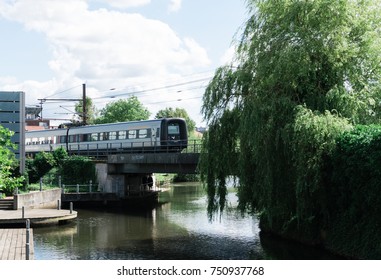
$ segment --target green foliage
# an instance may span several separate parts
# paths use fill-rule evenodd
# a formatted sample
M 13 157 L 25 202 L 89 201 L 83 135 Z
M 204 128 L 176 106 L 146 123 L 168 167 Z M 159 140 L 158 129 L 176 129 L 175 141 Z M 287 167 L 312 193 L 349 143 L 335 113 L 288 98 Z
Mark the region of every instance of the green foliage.
M 96 111 L 96 109 L 91 98 L 87 96 L 86 99 L 86 120 L 87 124 L 93 124 L 95 119 Z M 82 115 L 83 117 L 83 102 L 82 100 L 75 104 L 75 112 L 78 113 L 81 122 L 83 120 Z
M 323 172 L 327 171 L 326 161 L 336 148 L 335 138 L 354 124 L 379 122 L 381 118 L 380 106 L 381 102 L 381 6 L 374 0 L 333 1 L 327 0 L 300 1 L 295 0 L 247 0 L 251 16 L 247 21 L 237 49 L 236 59 L 232 64 L 219 68 L 205 91 L 202 111 L 209 124 L 209 131 L 206 137 L 200 167 L 202 177 L 207 184 L 211 211 L 216 210 L 216 196 L 220 207 L 224 205 L 224 186 L 226 178 L 234 173 L 239 179 L 240 185 L 238 191 L 239 203 L 242 210 L 257 211 L 260 215 L 262 229 L 312 243 L 321 242 L 320 229 L 328 215 L 326 205 L 327 192 L 325 184 L 327 179 Z M 233 153 L 233 148 L 239 147 L 239 153 Z M 236 173 L 230 166 L 240 167 Z
M 204 134 L 202 152 L 201 151 L 202 156 L 200 160 L 199 167 L 203 171 L 201 174 L 201 179 L 206 183 L 209 202 L 208 209 L 210 214 L 217 210 L 223 210 L 225 206 L 227 189 L 226 186 L 226 180 L 227 174 L 237 175 L 237 143 L 235 137 L 227 137 L 227 135 L 232 136 L 237 134 L 239 112 L 235 110 L 236 111 L 225 111 L 223 117 L 219 119 L 216 123 L 209 127 L 209 131 Z M 221 141 L 221 139 L 225 139 L 227 141 Z M 217 157 L 215 153 L 218 153 L 219 157 Z
M 62 176 L 62 182 L 66 184 L 88 184 L 90 180 L 96 182 L 95 164 L 87 157 L 75 156 L 68 156 L 67 151 L 63 148 L 59 148 L 51 153 L 41 152 L 37 154 L 34 159 L 27 159 L 26 163 L 29 179 L 29 183 L 33 184 L 34 183 L 39 182 L 40 178 L 44 177 L 45 182 L 49 184 L 58 184 L 57 176 Z
M 195 129 L 196 124 L 189 116 L 186 110 L 182 108 L 177 108 L 173 109 L 172 107 L 168 107 L 164 109 L 158 111 L 155 117 L 155 119 L 167 118 L 171 118 L 175 117 L 180 118 L 184 118 L 187 124 L 188 133 L 189 132 L 193 132 Z
M 95 183 L 96 181 L 96 176 L 95 163 L 90 159 L 85 157 L 79 156 L 73 156 L 68 158 L 63 162 L 62 169 L 62 181 L 66 184 L 88 184 L 91 179 Z
M 61 169 L 64 162 L 68 157 L 68 154 L 65 148 L 61 147 L 55 150 L 54 150 L 52 154 L 55 162 L 54 166 L 59 167 L 57 168 Z
M 100 117 L 95 120 L 95 123 L 99 124 L 108 123 L 122 122 L 131 121 L 144 120 L 149 119 L 150 113 L 143 105 L 138 99 L 137 97 L 133 96 L 127 99 L 121 99 L 117 101 L 113 102 L 107 104 L 105 108 L 102 109 L 100 113 Z
M 331 183 L 327 190 L 328 195 L 327 202 L 331 216 L 326 225 L 327 239 L 327 245 L 330 249 L 349 256 L 365 259 L 379 259 L 381 256 L 381 242 L 379 233 L 381 229 L 379 218 L 381 214 L 381 172 L 380 168 L 381 164 L 381 126 L 377 125 L 369 126 L 358 126 L 353 130 L 343 134 L 337 139 L 337 148 L 332 156 L 332 164 Z
M 292 128 L 293 132 L 292 139 L 292 150 L 295 175 L 296 216 L 299 227 L 304 227 L 304 232 L 308 226 L 321 227 L 325 218 L 329 214 L 327 202 L 328 197 L 324 187 L 326 178 L 325 170 L 327 166 L 326 162 L 335 150 L 337 137 L 345 131 L 349 131 L 352 127 L 347 120 L 334 115 L 327 111 L 323 114 L 317 112 L 313 112 L 303 106 L 298 106 L 294 124 Z M 313 235 L 319 233 L 318 227 L 315 230 L 311 229 L 309 233 Z M 311 239 L 319 238 L 319 236 L 310 236 Z
M 14 133 L 11 131 L 5 128 L 0 125 L 0 191 L 7 195 L 11 195 L 16 187 L 21 187 L 24 181 L 24 177 L 16 174 L 16 170 L 18 169 L 18 163 L 12 150 L 17 147 L 11 142 L 11 138 Z
M 33 160 L 27 160 L 26 163 L 27 170 L 29 177 L 29 183 L 35 183 L 37 182 L 54 167 L 56 166 L 56 162 L 52 153 L 41 152 L 37 154 Z

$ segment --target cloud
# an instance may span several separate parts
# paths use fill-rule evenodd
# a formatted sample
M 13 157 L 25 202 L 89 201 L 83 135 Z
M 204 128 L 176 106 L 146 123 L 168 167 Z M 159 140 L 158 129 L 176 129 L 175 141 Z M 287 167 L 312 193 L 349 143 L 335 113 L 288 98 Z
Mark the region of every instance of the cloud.
M 64 72 L 69 72 L 84 78 L 101 78 L 120 73 L 117 77 L 124 74 L 126 70 L 132 75 L 149 75 L 155 72 L 182 69 L 184 63 L 194 66 L 207 66 L 210 62 L 206 52 L 197 42 L 190 38 L 181 39 L 167 24 L 160 21 L 148 19 L 139 14 L 130 14 L 102 9 L 94 11 L 89 11 L 85 1 L 74 0 L 58 1 L 36 0 L 32 2 L 28 0 L 20 0 L 11 5 L 2 5 L 1 10 L 7 10 L 6 16 L 10 19 L 15 19 L 23 24 L 29 29 L 44 33 L 53 50 L 54 57 L 49 63 L 50 67 L 58 74 Z
M 48 64 L 54 75 L 53 80 L 37 83 L 18 81 L 20 87 L 34 97 L 38 94 L 40 98 L 60 90 L 85 82 L 93 89 L 90 93 L 100 97 L 102 90 L 114 87 L 123 88 L 130 87 L 148 80 L 161 80 L 165 77 L 184 75 L 209 66 L 210 62 L 206 50 L 191 38 L 181 38 L 166 24 L 160 21 L 147 18 L 139 14 L 104 9 L 90 10 L 86 0 L 67 0 L 63 1 L 55 0 L 22 0 L 4 1 L 0 0 L 0 16 L 12 21 L 16 21 L 22 24 L 29 30 L 40 32 L 45 36 L 51 50 L 52 56 Z M 123 7 L 147 4 L 149 0 L 131 1 L 115 1 L 106 1 L 115 6 Z M 171 1 L 172 7 L 178 9 L 182 1 Z M 13 82 L 11 88 L 15 88 L 17 83 Z
M 168 7 L 168 11 L 171 12 L 176 12 L 180 10 L 181 9 L 182 1 L 183 0 L 170 0 L 169 6 Z
M 128 8 L 144 6 L 150 3 L 152 1 L 150 0 L 103 0 L 103 2 L 108 4 L 113 7 L 122 9 L 126 9 Z

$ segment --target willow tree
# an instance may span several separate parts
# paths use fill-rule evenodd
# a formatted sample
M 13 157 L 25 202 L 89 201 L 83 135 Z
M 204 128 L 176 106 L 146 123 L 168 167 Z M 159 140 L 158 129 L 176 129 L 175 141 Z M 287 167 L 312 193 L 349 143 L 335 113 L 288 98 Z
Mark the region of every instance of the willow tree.
M 233 174 L 239 178 L 238 194 L 240 209 L 259 212 L 262 228 L 286 235 L 303 236 L 313 241 L 327 214 L 324 210 L 325 193 L 321 169 L 325 169 L 324 160 L 334 149 L 336 136 L 358 123 L 378 122 L 381 118 L 380 109 L 381 45 L 380 4 L 374 0 L 249 0 L 247 4 L 250 16 L 245 24 L 236 51 L 236 58 L 231 64 L 219 68 L 204 94 L 202 111 L 210 129 L 204 144 L 205 152 L 202 157 L 200 167 L 208 188 L 210 209 L 222 209 L 224 204 L 226 189 L 224 183 L 226 177 Z M 236 163 L 235 171 L 228 167 L 231 158 Z

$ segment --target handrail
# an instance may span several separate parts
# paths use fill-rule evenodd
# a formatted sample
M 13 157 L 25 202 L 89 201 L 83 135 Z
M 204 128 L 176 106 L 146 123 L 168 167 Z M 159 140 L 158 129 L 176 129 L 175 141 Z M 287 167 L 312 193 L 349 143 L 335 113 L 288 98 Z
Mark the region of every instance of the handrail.
M 102 142 L 94 143 L 71 143 L 69 146 L 69 154 L 74 154 L 81 155 L 98 158 L 107 156 L 111 154 L 132 153 L 161 153 L 166 152 L 189 153 L 201 153 L 201 148 L 202 144 L 201 140 L 195 140 L 186 140 L 178 140 L 178 145 L 173 144 L 173 141 L 161 141 L 161 146 L 152 145 L 152 141 L 145 141 L 127 142 L 129 143 L 115 141 L 117 142 L 100 143 Z

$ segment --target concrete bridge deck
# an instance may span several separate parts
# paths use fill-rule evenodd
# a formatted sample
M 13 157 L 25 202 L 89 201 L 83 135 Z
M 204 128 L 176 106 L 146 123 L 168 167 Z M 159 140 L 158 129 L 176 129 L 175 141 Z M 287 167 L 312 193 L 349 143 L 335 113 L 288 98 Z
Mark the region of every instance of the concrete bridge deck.
M 143 153 L 137 154 L 125 153 L 127 154 L 108 155 L 108 173 L 111 174 L 145 173 L 172 173 L 193 174 L 197 173 L 197 167 L 199 160 L 200 153 Z

